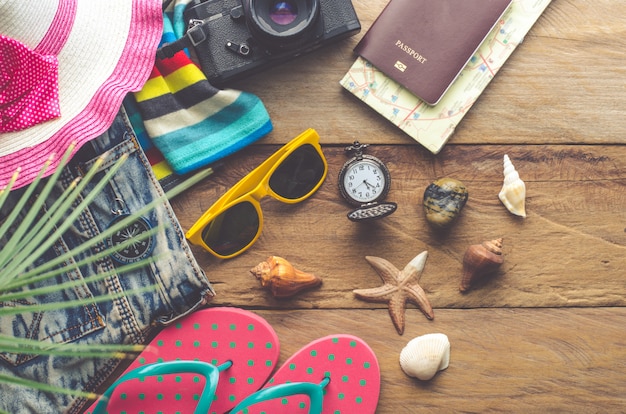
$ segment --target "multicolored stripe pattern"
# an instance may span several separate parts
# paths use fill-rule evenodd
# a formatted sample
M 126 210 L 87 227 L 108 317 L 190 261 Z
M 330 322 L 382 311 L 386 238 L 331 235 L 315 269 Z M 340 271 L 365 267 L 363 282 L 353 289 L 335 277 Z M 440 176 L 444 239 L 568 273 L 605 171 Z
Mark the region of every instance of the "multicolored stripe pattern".
M 143 120 L 139 111 L 135 100 L 133 94 L 128 94 L 124 101 L 124 108 L 130 121 L 136 136 L 149 162 L 156 177 L 159 181 L 165 192 L 183 182 L 187 175 L 179 175 L 174 172 L 158 148 L 154 146 L 144 127 Z
M 157 60 L 150 76 L 141 91 L 135 93 L 134 97 L 147 135 L 152 143 L 163 156 L 168 166 L 177 174 L 186 174 L 215 162 L 239 150 L 261 138 L 271 131 L 273 127 L 267 110 L 259 98 L 249 93 L 230 89 L 220 90 L 210 84 L 201 70 L 189 57 L 186 51 L 180 51 L 170 59 Z M 162 43 L 175 41 L 177 38 L 169 14 L 165 13 Z M 168 174 L 167 169 L 156 169 L 156 174 Z

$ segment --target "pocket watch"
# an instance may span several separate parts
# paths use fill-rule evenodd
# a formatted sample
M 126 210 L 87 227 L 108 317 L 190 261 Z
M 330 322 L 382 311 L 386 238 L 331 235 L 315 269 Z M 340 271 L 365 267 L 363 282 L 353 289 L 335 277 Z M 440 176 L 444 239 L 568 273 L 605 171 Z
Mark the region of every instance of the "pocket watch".
M 381 218 L 393 213 L 397 207 L 396 203 L 383 202 L 390 189 L 391 178 L 388 168 L 379 158 L 362 153 L 370 144 L 362 144 L 356 141 L 352 145 L 345 148 L 346 153 L 354 153 L 354 156 L 343 165 L 339 173 L 339 190 L 344 199 L 350 204 L 359 208 L 348 213 L 348 218 L 353 221 L 357 221 Z

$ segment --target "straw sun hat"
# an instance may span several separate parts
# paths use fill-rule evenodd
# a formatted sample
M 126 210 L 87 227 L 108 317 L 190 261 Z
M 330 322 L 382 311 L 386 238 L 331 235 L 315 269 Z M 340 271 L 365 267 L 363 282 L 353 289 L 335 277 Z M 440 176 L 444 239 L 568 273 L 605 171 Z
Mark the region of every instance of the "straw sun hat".
M 19 167 L 20 172 L 14 189 L 32 181 L 47 160 L 52 156 L 52 164 L 46 171 L 47 176 L 55 170 L 62 156 L 72 143 L 76 144 L 75 152 L 83 144 L 104 132 L 111 124 L 127 92 L 141 89 L 151 71 L 163 24 L 160 0 L 0 0 L 0 189 L 4 188 Z

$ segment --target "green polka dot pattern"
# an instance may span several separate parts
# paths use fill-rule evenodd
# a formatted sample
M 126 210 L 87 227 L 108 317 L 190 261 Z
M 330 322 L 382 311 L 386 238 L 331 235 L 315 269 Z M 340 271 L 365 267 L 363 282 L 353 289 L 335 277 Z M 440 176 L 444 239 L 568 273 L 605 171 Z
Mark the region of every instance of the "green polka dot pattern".
M 312 342 L 290 357 L 269 381 L 269 387 L 298 382 L 306 382 L 320 384 L 324 378 L 330 378 L 330 382 L 323 390 L 323 413 L 344 414 L 373 414 L 377 407 L 380 390 L 380 369 L 375 355 L 369 346 L 362 340 L 351 335 L 332 335 Z M 309 412 L 310 401 L 308 396 L 299 394 L 270 400 L 250 406 L 239 412 L 251 414 L 276 413 L 305 414 Z
M 272 327 L 263 319 L 251 312 L 233 308 L 215 308 L 197 311 L 161 331 L 126 371 L 157 362 L 170 361 L 204 361 L 217 366 L 232 361 L 232 365 L 220 373 L 217 388 L 208 414 L 228 412 L 240 400 L 259 389 L 266 381 L 275 367 L 279 353 L 278 339 Z M 196 373 L 176 373 L 167 375 L 149 376 L 123 383 L 116 388 L 106 410 L 108 414 L 168 413 L 194 413 L 206 385 L 206 378 Z M 91 414 L 95 405 L 86 410 L 86 414 Z

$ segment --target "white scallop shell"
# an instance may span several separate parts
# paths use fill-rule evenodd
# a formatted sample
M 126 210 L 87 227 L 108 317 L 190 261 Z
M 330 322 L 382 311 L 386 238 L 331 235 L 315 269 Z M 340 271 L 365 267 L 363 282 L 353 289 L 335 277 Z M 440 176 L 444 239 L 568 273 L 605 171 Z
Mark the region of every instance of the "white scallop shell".
M 526 190 L 524 181 L 520 179 L 519 175 L 507 154 L 504 154 L 503 167 L 504 179 L 502 188 L 498 195 L 500 200 L 511 213 L 522 217 L 526 217 L 525 202 Z
M 433 333 L 420 336 L 413 339 L 404 347 L 400 354 L 400 366 L 406 375 L 426 381 L 434 377 L 438 371 L 446 369 L 449 365 L 450 349 L 450 345 L 447 335 L 440 333 Z

